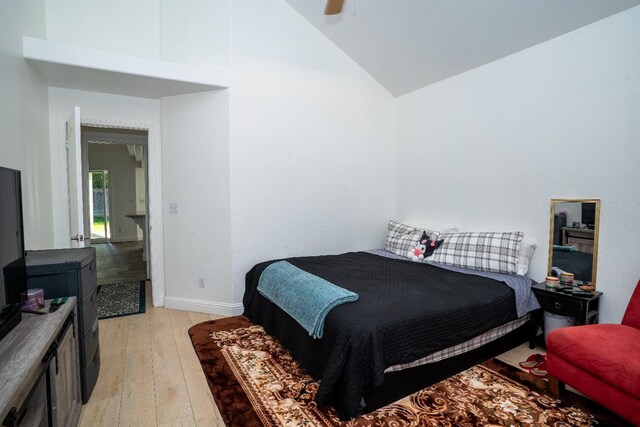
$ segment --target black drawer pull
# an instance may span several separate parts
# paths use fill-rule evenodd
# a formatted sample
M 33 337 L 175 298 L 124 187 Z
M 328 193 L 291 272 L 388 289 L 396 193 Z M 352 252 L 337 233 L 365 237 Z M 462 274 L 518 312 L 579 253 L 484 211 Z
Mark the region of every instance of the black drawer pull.
M 554 302 L 554 308 L 558 310 L 560 310 L 562 306 L 563 305 L 559 302 L 558 301 Z

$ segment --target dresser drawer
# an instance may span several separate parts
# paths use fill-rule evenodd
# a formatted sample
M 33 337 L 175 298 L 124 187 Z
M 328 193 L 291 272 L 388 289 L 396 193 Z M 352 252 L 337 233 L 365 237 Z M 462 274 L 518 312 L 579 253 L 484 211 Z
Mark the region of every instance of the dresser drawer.
M 84 300 L 87 296 L 91 294 L 97 286 L 97 268 L 95 259 L 80 270 L 79 275 L 79 300 Z
M 85 367 L 88 363 L 90 358 L 94 355 L 95 351 L 98 346 L 99 338 L 99 323 L 97 318 L 96 318 L 92 327 L 88 330 L 81 336 L 79 344 L 80 348 L 80 366 Z
M 78 306 L 79 323 L 80 335 L 82 336 L 85 334 L 93 327 L 95 319 L 97 318 L 97 292 L 98 290 L 96 286 L 91 293 L 82 300 Z
M 566 316 L 579 317 L 583 314 L 583 307 L 587 302 L 578 301 L 558 296 L 553 296 L 537 294 L 537 298 L 543 310 L 553 313 Z
M 86 365 L 81 367 L 81 382 L 82 400 L 83 404 L 87 403 L 92 393 L 98 378 L 100 370 L 100 357 L 99 344 L 93 355 L 88 360 Z

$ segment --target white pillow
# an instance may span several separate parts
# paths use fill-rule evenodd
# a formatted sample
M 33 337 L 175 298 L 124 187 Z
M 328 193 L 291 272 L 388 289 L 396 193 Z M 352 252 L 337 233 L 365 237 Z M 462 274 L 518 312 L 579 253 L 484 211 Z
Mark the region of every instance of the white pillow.
M 516 274 L 521 275 L 526 275 L 529 265 L 530 259 L 538 245 L 532 240 L 524 237 L 520 244 L 517 261 L 517 269 Z

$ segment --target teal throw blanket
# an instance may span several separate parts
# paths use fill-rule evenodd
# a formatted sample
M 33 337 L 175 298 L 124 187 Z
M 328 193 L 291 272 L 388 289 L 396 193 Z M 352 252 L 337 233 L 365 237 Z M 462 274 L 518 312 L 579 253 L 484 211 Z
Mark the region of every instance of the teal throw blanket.
M 323 334 L 324 322 L 327 315 L 332 309 L 340 304 L 357 301 L 358 295 L 333 284 L 319 277 L 298 268 L 286 261 L 279 261 L 269 265 L 264 271 L 259 278 L 258 290 L 263 296 L 278 306 L 295 320 L 314 338 L 321 338 Z
M 577 250 L 576 246 L 567 246 L 553 245 L 553 250 L 558 251 L 574 252 Z

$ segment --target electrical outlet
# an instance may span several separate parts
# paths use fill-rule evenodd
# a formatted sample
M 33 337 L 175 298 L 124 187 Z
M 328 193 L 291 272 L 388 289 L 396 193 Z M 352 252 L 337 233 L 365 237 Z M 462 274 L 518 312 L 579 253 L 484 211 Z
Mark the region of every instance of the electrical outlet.
M 205 288 L 205 278 L 203 277 L 199 277 L 198 281 L 200 289 L 201 288 Z
M 178 202 L 170 202 L 169 205 L 169 213 L 173 213 L 177 214 L 179 210 L 179 206 Z

